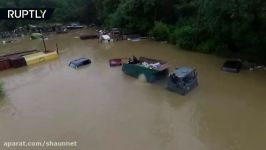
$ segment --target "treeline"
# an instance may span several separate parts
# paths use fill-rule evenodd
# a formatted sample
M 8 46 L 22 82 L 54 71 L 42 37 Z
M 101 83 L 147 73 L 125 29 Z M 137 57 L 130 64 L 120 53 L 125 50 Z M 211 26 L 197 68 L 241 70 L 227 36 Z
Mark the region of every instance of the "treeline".
M 101 20 L 104 25 L 111 27 L 120 27 L 125 28 L 142 33 L 148 33 L 153 36 L 157 40 L 165 40 L 177 45 L 179 47 L 190 50 L 198 51 L 206 53 L 214 53 L 222 56 L 231 57 L 238 57 L 246 59 L 250 59 L 256 61 L 266 61 L 266 1 L 264 0 L 208 0 L 96 0 L 99 20 Z
M 266 0 L 174 0 L 74 0 L 37 0 L 0 0 L 0 7 L 53 7 L 57 8 L 50 22 L 64 22 L 77 21 L 88 24 L 93 23 L 101 26 L 110 27 L 117 27 L 125 29 L 129 31 L 141 34 L 153 36 L 157 40 L 164 41 L 168 41 L 182 48 L 207 53 L 214 53 L 222 56 L 231 57 L 237 57 L 259 61 L 266 61 Z M 5 22 L 1 21 L 0 26 L 12 26 L 12 23 L 7 25 Z

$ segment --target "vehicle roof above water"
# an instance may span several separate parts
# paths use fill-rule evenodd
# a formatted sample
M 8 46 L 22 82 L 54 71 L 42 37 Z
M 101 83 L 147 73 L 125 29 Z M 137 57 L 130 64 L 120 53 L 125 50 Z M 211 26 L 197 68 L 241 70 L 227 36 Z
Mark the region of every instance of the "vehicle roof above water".
M 180 68 L 176 68 L 176 71 L 175 69 L 174 73 L 177 77 L 181 78 L 185 77 L 194 71 L 196 69 L 189 67 L 178 67 Z
M 84 58 L 81 58 L 71 61 L 71 63 L 78 63 L 89 60 L 90 59 Z
M 237 60 L 229 60 L 225 61 L 225 63 L 223 65 L 223 67 L 226 67 L 233 68 L 242 64 L 241 61 Z
M 102 37 L 104 40 L 108 40 L 111 39 L 109 35 L 102 35 Z

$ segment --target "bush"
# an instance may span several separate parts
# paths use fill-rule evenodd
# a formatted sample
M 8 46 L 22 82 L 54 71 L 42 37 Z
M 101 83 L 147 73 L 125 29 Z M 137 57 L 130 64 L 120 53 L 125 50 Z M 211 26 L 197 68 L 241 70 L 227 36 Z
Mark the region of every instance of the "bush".
M 216 45 L 215 50 L 215 54 L 222 57 L 231 57 L 232 55 L 232 51 L 230 51 L 229 46 L 228 48 L 227 44 L 222 43 L 218 45 Z
M 213 40 L 209 39 L 209 40 L 201 42 L 197 47 L 196 49 L 201 52 L 206 53 L 212 53 L 215 49 L 216 46 L 215 45 L 216 42 Z
M 170 33 L 169 38 L 169 42 L 175 45 L 177 44 L 178 35 L 179 29 L 175 28 L 171 30 Z
M 154 27 L 150 32 L 150 33 L 155 39 L 156 40 L 160 41 L 164 41 L 169 39 L 169 29 L 167 25 L 161 22 L 156 22 Z
M 181 48 L 190 49 L 192 49 L 196 47 L 198 42 L 197 41 L 197 37 L 198 32 L 197 31 L 193 26 L 189 25 L 184 25 L 186 26 L 177 26 L 173 33 L 171 34 L 170 38 L 170 42 L 174 43 L 175 44 Z

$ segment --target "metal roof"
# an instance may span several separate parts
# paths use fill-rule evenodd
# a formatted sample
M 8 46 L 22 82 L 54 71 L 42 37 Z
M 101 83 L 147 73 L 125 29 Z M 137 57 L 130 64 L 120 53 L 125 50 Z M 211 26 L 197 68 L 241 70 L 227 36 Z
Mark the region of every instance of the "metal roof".
M 90 60 L 86 58 L 80 58 L 75 60 L 74 60 L 69 63 L 79 64 L 83 62 L 84 61 Z
M 195 68 L 185 67 L 178 67 L 180 68 L 176 68 L 176 70 L 174 72 L 177 77 L 182 78 L 186 76 L 195 70 L 193 69 Z

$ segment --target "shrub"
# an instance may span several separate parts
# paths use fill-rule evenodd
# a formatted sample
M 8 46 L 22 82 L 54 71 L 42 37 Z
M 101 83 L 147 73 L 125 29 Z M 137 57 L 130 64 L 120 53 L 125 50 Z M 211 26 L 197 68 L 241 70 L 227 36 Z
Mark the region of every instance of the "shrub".
M 171 30 L 170 33 L 169 38 L 169 42 L 173 44 L 177 44 L 177 42 L 178 36 L 177 38 L 179 30 L 180 29 L 175 28 Z
M 227 44 L 222 43 L 217 45 L 216 44 L 215 50 L 215 54 L 222 57 L 231 57 L 232 55 L 232 51 L 230 51 L 229 46 L 228 48 Z
M 209 40 L 201 42 L 197 47 L 196 49 L 201 52 L 206 53 L 212 53 L 215 49 L 215 43 L 217 43 L 213 40 L 209 39 Z
M 172 33 L 170 37 L 170 41 L 175 44 L 181 48 L 190 49 L 192 49 L 196 47 L 198 42 L 197 41 L 197 36 L 198 32 L 197 31 L 193 26 L 189 25 L 185 25 L 180 27 L 178 26 L 177 26 L 173 33 Z
M 156 40 L 160 41 L 164 41 L 169 39 L 169 29 L 167 25 L 161 22 L 156 22 L 154 27 L 150 32 L 150 33 L 155 39 Z

